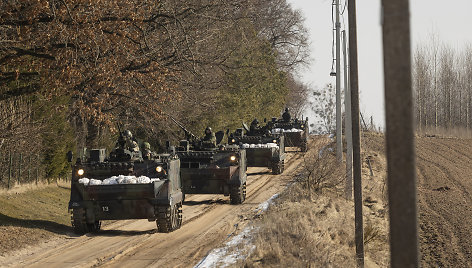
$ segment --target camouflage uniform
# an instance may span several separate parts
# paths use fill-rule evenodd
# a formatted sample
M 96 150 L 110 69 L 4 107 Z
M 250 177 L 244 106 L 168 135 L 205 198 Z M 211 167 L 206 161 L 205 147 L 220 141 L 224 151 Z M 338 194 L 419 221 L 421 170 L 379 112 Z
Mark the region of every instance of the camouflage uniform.
M 140 152 L 139 147 L 137 143 L 133 138 L 131 131 L 127 130 L 125 130 L 119 138 L 118 143 L 118 144 L 121 148 L 126 149 L 133 152 Z
M 216 137 L 214 133 L 212 131 L 210 127 L 207 127 L 205 130 L 205 136 L 201 139 L 203 146 L 208 148 L 212 148 L 216 147 Z
M 260 133 L 261 129 L 259 125 L 259 123 L 257 119 L 254 119 L 251 123 L 249 132 L 250 132 L 251 135 L 256 135 Z
M 150 144 L 148 142 L 144 142 L 143 145 L 142 156 L 144 160 L 148 160 L 152 158 L 152 153 Z
M 289 112 L 289 108 L 286 108 L 284 113 L 283 113 L 282 117 L 285 122 L 289 122 L 291 120 L 291 116 Z

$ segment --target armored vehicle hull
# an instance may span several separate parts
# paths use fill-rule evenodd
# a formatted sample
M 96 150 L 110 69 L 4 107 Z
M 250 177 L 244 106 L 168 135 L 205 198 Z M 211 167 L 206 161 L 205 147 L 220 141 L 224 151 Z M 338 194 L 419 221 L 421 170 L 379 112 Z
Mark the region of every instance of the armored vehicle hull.
M 286 122 L 282 120 L 273 121 L 272 126 L 272 133 L 276 134 L 277 133 L 283 134 L 285 141 L 285 147 L 298 147 L 302 152 L 306 152 L 308 148 L 308 139 L 309 131 L 308 118 L 305 120 L 291 120 L 290 122 Z
M 184 194 L 222 194 L 226 196 L 230 195 L 230 204 L 239 204 L 243 203 L 246 197 L 246 182 L 247 178 L 246 173 L 246 151 L 233 146 L 233 148 L 227 147 L 223 150 L 218 149 L 206 151 L 181 151 L 177 153 L 182 162 L 181 169 L 181 175 L 183 187 Z
M 74 166 L 71 187 L 71 197 L 68 209 L 72 211 L 72 225 L 76 233 L 82 233 L 98 231 L 103 220 L 147 219 L 151 221 L 156 221 L 157 227 L 160 232 L 170 232 L 181 227 L 182 218 L 182 202 L 183 198 L 179 173 L 180 161 L 176 156 L 166 155 L 162 155 L 152 160 L 129 162 L 92 162 L 78 163 Z M 119 179 L 132 177 L 146 176 L 148 181 L 142 183 L 131 182 L 118 183 Z M 114 178 L 116 178 L 114 184 L 104 184 Z M 94 184 L 83 182 L 88 179 L 93 179 Z
M 280 174 L 284 171 L 285 157 L 285 146 L 284 137 L 276 134 L 272 136 L 238 136 L 234 135 L 229 139 L 229 143 L 240 144 L 246 149 L 247 161 L 248 167 L 269 167 L 274 175 Z

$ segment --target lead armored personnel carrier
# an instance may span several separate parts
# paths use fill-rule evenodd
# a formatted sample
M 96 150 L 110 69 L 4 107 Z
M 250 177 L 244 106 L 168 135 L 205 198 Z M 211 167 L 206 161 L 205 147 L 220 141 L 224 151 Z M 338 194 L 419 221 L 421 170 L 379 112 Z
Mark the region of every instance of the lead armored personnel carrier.
M 99 231 L 103 220 L 147 219 L 151 221 L 156 221 L 158 232 L 170 232 L 181 227 L 182 219 L 182 205 L 183 197 L 180 176 L 180 160 L 174 151 L 164 154 L 154 154 L 149 158 L 145 160 L 141 157 L 141 152 L 130 150 L 124 146 L 114 149 L 107 158 L 104 149 L 90 150 L 89 156 L 79 158 L 72 169 L 71 192 L 69 210 L 72 214 L 71 221 L 75 232 L 79 234 Z
M 247 177 L 246 172 L 247 168 L 246 161 L 246 150 L 236 145 L 220 144 L 225 133 L 221 131 L 216 133 L 216 146 L 206 143 L 184 128 L 184 126 L 172 118 L 172 120 L 184 130 L 187 139 L 180 141 L 180 145 L 177 149 L 177 153 L 181 161 L 181 167 L 180 172 L 184 194 L 223 194 L 225 197 L 229 195 L 231 204 L 240 204 L 244 202 L 246 198 L 246 183 Z
M 269 167 L 274 175 L 280 174 L 284 171 L 285 165 L 285 144 L 283 135 L 275 133 L 271 133 L 266 127 L 260 128 L 255 126 L 256 121 L 253 121 L 249 129 L 246 124 L 242 123 L 244 128 L 237 129 L 234 133 L 230 134 L 228 138 L 228 144 L 238 144 L 246 150 L 247 160 L 247 165 L 250 167 Z

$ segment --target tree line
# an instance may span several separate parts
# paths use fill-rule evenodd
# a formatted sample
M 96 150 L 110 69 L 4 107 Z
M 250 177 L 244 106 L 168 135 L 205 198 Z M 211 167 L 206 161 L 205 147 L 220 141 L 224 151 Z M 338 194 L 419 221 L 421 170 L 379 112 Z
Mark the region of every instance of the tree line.
M 255 118 L 278 116 L 284 106 L 290 106 L 300 117 L 309 88 L 297 80 L 297 70 L 309 61 L 308 37 L 300 11 L 294 9 L 284 0 L 245 0 L 225 1 L 195 0 L 191 1 L 117 0 L 77 0 L 65 1 L 7 0 L 0 3 L 0 174 L 6 172 L 5 157 L 9 152 L 22 152 L 33 155 L 46 178 L 66 175 L 69 169 L 65 159 L 65 152 L 83 147 L 112 147 L 117 135 L 116 123 L 120 123 L 140 138 L 147 140 L 157 149 L 168 139 L 175 140 L 183 134 L 169 119 L 170 115 L 185 124 L 197 135 L 208 125 L 216 129 L 235 128 Z
M 461 130 L 470 131 L 472 124 L 472 45 L 470 44 L 460 49 L 456 49 L 450 45 L 441 43 L 437 36 L 433 36 L 428 42 L 417 47 L 413 59 L 413 82 L 415 102 L 415 113 L 417 129 L 421 132 L 442 131 L 452 131 Z

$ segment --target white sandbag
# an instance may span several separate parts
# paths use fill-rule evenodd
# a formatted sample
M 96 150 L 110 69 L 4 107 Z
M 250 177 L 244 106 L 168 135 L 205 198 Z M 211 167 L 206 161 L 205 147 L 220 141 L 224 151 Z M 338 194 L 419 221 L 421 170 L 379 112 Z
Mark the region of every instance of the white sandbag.
M 111 185 L 118 184 L 116 177 L 117 178 L 115 175 L 114 177 L 112 177 L 105 179 L 102 181 L 102 185 Z
M 91 179 L 89 183 L 89 185 L 101 185 L 102 183 L 102 181 L 101 180 Z
M 150 182 L 160 181 L 160 179 L 158 178 L 152 178 L 151 177 Z
M 88 178 L 82 178 L 77 181 L 80 183 L 86 185 L 88 185 L 90 181 Z

